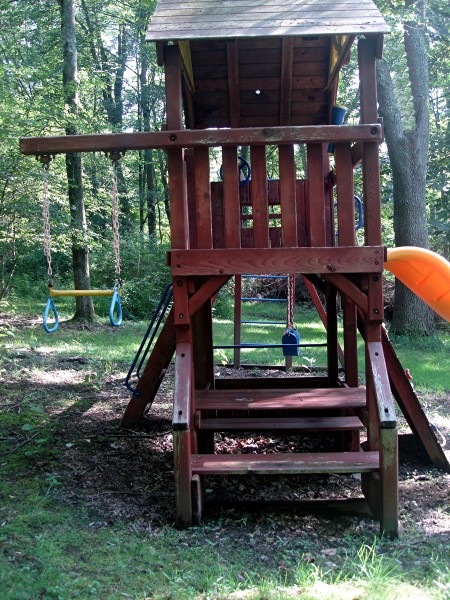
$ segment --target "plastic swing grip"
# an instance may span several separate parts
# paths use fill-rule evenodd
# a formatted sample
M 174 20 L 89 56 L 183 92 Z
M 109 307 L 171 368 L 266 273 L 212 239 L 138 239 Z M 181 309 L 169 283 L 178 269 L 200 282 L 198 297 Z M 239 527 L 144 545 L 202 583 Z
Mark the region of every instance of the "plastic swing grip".
M 115 286 L 110 307 L 109 316 L 111 325 L 115 327 L 119 327 L 122 322 L 122 310 L 119 291 Z M 114 317 L 114 311 L 117 306 L 117 318 Z
M 49 294 L 47 301 L 44 312 L 43 319 L 43 327 L 47 333 L 51 333 L 56 331 L 59 325 L 59 318 L 57 310 L 53 300 Z M 49 327 L 47 322 L 50 310 L 54 313 L 55 322 L 53 327 Z

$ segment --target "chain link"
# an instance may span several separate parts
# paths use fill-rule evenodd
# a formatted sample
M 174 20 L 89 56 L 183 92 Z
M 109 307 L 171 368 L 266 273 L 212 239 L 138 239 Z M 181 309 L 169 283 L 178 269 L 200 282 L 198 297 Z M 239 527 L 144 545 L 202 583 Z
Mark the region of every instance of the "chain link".
M 119 227 L 119 217 L 118 194 L 118 160 L 113 158 L 113 183 L 112 206 L 112 221 L 113 239 L 113 243 L 115 258 L 115 273 L 118 284 L 120 282 L 120 250 Z
M 48 271 L 47 271 L 50 281 L 52 277 L 51 255 L 50 234 L 50 224 L 49 211 L 50 207 L 49 192 L 48 182 L 49 178 L 49 163 L 43 163 L 43 216 L 44 238 L 44 254 L 47 260 L 48 266 Z
M 287 327 L 292 330 L 295 326 L 294 322 L 295 300 L 295 275 L 289 274 L 287 281 Z

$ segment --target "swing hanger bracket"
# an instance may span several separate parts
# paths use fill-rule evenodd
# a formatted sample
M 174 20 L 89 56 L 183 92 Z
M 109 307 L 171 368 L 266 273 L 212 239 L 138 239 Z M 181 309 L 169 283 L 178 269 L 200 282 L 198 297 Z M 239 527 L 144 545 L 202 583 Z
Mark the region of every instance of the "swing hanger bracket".
M 47 154 L 40 154 L 35 156 L 36 160 L 38 160 L 44 167 L 44 168 L 48 169 L 51 162 L 55 157 L 55 155 Z
M 109 151 L 106 151 L 105 154 L 111 161 L 116 162 L 123 158 L 126 152 L 126 150 L 113 150 Z

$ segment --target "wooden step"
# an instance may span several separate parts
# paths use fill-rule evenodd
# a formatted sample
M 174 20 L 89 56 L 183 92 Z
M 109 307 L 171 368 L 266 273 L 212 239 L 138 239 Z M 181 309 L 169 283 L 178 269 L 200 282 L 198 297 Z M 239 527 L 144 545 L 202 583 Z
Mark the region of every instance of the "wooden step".
M 301 474 L 354 473 L 373 472 L 379 470 L 379 452 L 337 452 L 335 453 L 300 453 L 278 454 L 223 454 L 217 455 L 200 454 L 192 455 L 192 473 L 202 475 L 236 475 L 257 474 L 266 475 Z
M 205 418 L 199 415 L 197 428 L 200 430 L 219 431 L 271 431 L 312 432 L 362 430 L 364 426 L 358 417 L 354 416 L 334 417 L 310 417 L 306 418 L 292 417 L 222 417 L 213 418 L 209 417 Z
M 358 388 L 325 388 L 321 389 L 303 389 L 271 390 L 253 389 L 231 390 L 196 390 L 196 409 L 205 410 L 288 410 L 296 409 L 307 410 L 324 410 L 346 408 L 358 409 L 366 407 L 366 393 L 364 389 Z

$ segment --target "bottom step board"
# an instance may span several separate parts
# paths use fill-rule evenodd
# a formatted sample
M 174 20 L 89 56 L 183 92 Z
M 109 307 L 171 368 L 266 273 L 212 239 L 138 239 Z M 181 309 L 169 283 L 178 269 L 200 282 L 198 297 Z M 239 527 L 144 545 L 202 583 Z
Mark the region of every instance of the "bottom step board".
M 350 431 L 361 430 L 365 427 L 357 416 L 331 417 L 237 417 L 203 417 L 200 413 L 198 416 L 198 429 L 202 430 L 219 431 L 239 431 L 243 432 L 252 431 L 260 431 L 307 432 Z
M 379 452 L 338 452 L 336 453 L 303 453 L 281 454 L 228 454 L 214 455 L 200 454 L 192 455 L 192 473 L 202 475 L 230 475 L 259 474 L 263 475 L 278 474 L 305 474 L 352 473 L 373 472 L 379 470 Z

